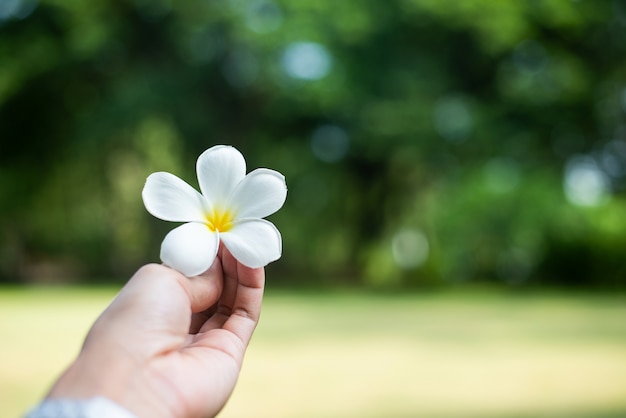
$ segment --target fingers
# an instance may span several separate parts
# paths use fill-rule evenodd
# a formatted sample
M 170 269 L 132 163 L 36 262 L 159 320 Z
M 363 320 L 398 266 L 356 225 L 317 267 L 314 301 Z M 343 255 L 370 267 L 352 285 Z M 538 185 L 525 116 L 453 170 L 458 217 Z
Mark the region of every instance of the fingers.
M 216 303 L 220 296 L 223 288 L 222 271 L 220 263 L 216 261 L 208 270 L 200 275 L 188 278 L 179 272 L 163 265 L 151 264 L 144 266 L 138 270 L 126 287 L 132 287 L 143 293 L 158 292 L 162 298 L 168 297 L 162 293 L 170 293 L 178 291 L 175 287 L 183 288 L 188 298 L 190 308 L 192 313 L 201 312 L 206 310 Z
M 230 315 L 223 324 L 223 328 L 233 333 L 243 342 L 247 345 L 258 322 L 260 316 L 265 280 L 265 273 L 264 268 L 253 269 L 245 266 L 235 260 L 235 259 L 225 247 L 222 251 L 222 266 L 225 278 L 224 301 L 224 307 L 230 306 Z
M 159 283 L 178 283 L 185 291 L 188 297 L 192 314 L 189 330 L 191 334 L 215 328 L 224 327 L 236 335 L 247 344 L 259 320 L 264 287 L 264 268 L 252 269 L 244 266 L 237 262 L 228 250 L 224 249 L 210 268 L 201 275 L 188 278 L 176 271 L 165 266 L 153 264 L 142 267 L 135 275 L 127 287 L 134 288 L 135 293 L 144 293 L 149 285 L 153 287 Z M 214 306 L 219 299 L 218 307 Z
M 214 314 L 201 328 L 200 332 L 208 331 L 212 329 L 221 328 L 233 333 L 243 344 L 247 345 L 259 320 L 263 295 L 265 278 L 265 272 L 263 268 L 252 269 L 242 265 L 234 258 L 226 248 L 222 246 L 219 257 L 221 261 L 224 278 L 224 285 L 223 292 Z
M 116 299 L 103 315 L 101 322 L 118 327 L 133 329 L 145 323 L 147 319 L 156 320 L 160 318 L 166 319 L 168 324 L 174 325 L 179 323 L 182 331 L 186 332 L 195 327 L 195 331 L 202 326 L 203 320 L 189 322 L 190 314 L 207 311 L 210 307 L 215 305 L 221 294 L 223 286 L 223 280 L 220 262 L 215 262 L 209 269 L 201 275 L 189 278 L 174 270 L 163 265 L 149 264 L 142 267 L 136 272 L 119 294 Z M 145 312 L 151 312 L 150 316 L 146 317 Z
M 200 331 L 205 324 L 213 315 L 216 309 L 216 303 L 220 297 L 224 286 L 222 269 L 220 261 L 216 256 L 214 263 L 207 271 L 200 275 L 188 278 L 185 286 L 190 296 L 192 311 L 191 324 L 190 322 L 189 333 L 194 334 Z
M 212 266 L 205 272 L 200 275 L 189 278 L 183 278 L 182 283 L 189 295 L 192 313 L 198 313 L 206 311 L 216 303 L 222 294 L 223 286 L 223 273 L 220 261 L 217 256 Z

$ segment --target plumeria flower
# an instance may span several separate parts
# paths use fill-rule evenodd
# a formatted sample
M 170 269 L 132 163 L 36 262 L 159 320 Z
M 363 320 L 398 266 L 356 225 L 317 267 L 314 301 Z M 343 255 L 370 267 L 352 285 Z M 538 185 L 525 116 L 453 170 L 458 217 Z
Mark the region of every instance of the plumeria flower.
M 207 150 L 198 157 L 196 168 L 201 193 L 175 175 L 165 172 L 152 173 L 148 178 L 142 192 L 145 208 L 154 216 L 163 220 L 184 223 L 168 233 L 162 242 L 160 255 L 163 263 L 190 277 L 203 273 L 211 266 L 217 254 L 221 242 L 240 263 L 252 268 L 262 267 L 280 258 L 282 250 L 281 234 L 272 223 L 262 218 L 269 216 L 281 208 L 286 198 L 287 190 L 284 176 L 277 171 L 261 168 L 252 171 L 246 175 L 246 164 L 243 156 L 236 148 L 220 145 Z

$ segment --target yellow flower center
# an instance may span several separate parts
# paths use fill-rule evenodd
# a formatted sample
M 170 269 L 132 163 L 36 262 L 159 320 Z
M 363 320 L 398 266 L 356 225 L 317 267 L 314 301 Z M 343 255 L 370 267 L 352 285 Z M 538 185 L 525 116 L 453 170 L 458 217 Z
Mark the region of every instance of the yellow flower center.
M 212 232 L 226 232 L 232 228 L 235 217 L 232 211 L 226 210 L 214 209 L 206 214 L 207 225 Z

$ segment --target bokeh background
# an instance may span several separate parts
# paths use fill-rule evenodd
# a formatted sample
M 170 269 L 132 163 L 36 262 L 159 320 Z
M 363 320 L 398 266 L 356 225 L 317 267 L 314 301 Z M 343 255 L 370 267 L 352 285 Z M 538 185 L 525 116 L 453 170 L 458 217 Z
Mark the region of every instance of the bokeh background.
M 53 377 L 42 373 L 59 370 L 73 356 L 90 322 L 138 265 L 157 260 L 161 239 L 174 226 L 148 216 L 139 197 L 146 177 L 154 171 L 171 171 L 195 186 L 195 158 L 213 144 L 233 144 L 245 154 L 249 169 L 268 166 L 285 174 L 290 192 L 284 208 L 270 218 L 283 232 L 284 256 L 269 267 L 268 321 L 259 329 L 259 352 L 235 405 L 241 407 L 256 395 L 256 416 L 416 416 L 420 410 L 427 416 L 555 414 L 589 416 L 626 414 L 626 125 L 626 1 L 566 0 L 501 1 L 483 0 L 298 0 L 0 0 L 0 273 L 3 334 L 15 344 L 4 344 L 5 376 L 0 379 L 16 410 L 36 400 Z M 26 347 L 40 344 L 29 339 L 45 326 L 72 332 L 45 339 L 68 357 L 28 359 Z M 33 317 L 44 311 L 58 313 L 58 322 L 42 324 Z M 369 386 L 372 392 L 385 395 L 379 403 L 364 404 Z M 399 363 L 367 369 L 373 357 Z M 519 383 L 500 396 L 488 396 L 512 381 Z M 288 399 L 301 399 L 284 412 L 278 407 Z M 513 350 L 485 354 L 483 345 Z M 275 356 L 289 347 L 302 356 Z M 233 405 L 232 416 L 251 416 Z M 293 380 L 305 385 L 295 397 Z M 58 284 L 84 287 L 49 288 Z

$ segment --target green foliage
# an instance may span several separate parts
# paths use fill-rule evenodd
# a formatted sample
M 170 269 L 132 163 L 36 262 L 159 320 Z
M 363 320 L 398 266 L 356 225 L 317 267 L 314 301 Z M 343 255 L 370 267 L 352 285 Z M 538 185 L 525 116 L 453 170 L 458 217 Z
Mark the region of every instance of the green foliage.
M 516 1 L 467 0 L 460 2 L 435 0 L 341 1 L 232 0 L 217 2 L 146 0 L 74 1 L 16 0 L 0 8 L 0 270 L 2 281 L 130 274 L 138 264 L 157 260 L 159 243 L 170 226 L 150 218 L 139 200 L 143 181 L 153 171 L 172 171 L 194 184 L 194 157 L 213 144 L 228 143 L 241 148 L 251 167 L 269 166 L 286 174 L 290 193 L 284 209 L 272 218 L 284 234 L 284 257 L 273 269 L 276 278 L 343 277 L 348 282 L 382 286 L 421 286 L 473 280 L 493 280 L 511 284 L 536 283 L 623 285 L 622 249 L 626 247 L 626 224 L 623 215 L 626 163 L 625 97 L 626 9 L 622 1 L 558 0 Z

